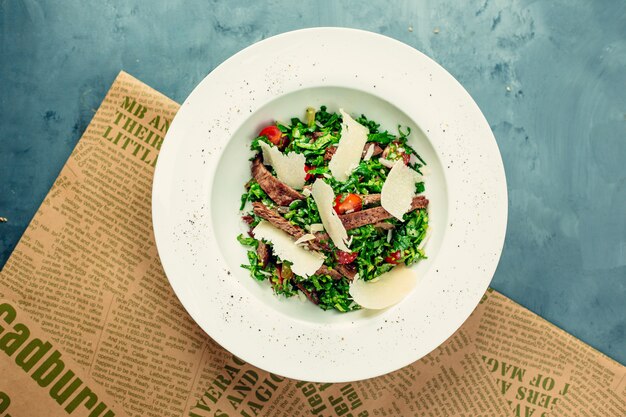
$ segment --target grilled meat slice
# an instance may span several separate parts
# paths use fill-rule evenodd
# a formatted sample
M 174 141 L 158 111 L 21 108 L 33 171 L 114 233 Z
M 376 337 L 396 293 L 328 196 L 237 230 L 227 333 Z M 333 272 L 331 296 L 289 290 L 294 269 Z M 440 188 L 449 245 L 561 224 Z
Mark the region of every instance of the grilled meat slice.
M 378 223 L 382 221 L 393 217 L 390 213 L 385 210 L 382 206 L 378 206 L 360 211 L 342 215 L 339 216 L 346 230 L 354 229 L 365 225 Z M 413 198 L 410 210 L 411 211 L 418 209 L 428 207 L 428 200 L 423 196 L 417 196 Z
M 269 170 L 264 165 L 258 157 L 252 162 L 252 175 L 262 188 L 274 202 L 281 206 L 287 206 L 295 200 L 304 199 L 304 195 L 287 185 L 271 174 Z

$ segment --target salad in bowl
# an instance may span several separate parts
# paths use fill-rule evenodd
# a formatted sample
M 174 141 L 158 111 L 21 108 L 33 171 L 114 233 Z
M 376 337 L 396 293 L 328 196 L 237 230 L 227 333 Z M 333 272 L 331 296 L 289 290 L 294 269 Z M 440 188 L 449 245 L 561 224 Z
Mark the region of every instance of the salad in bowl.
M 384 309 L 399 302 L 415 287 L 416 279 L 409 266 L 427 257 L 423 248 L 428 236 L 428 200 L 424 194 L 423 168 L 427 164 L 407 142 L 411 129 L 398 127 L 397 134 L 382 130 L 379 124 L 363 115 L 355 118 L 343 111 L 330 112 L 324 105 L 318 109 L 306 108 L 303 120 L 295 116 L 289 123 L 277 122 L 263 128 L 249 146 L 255 154 L 251 160 L 251 178 L 245 185 L 245 191 L 241 198 L 242 219 L 248 226 L 248 232 L 238 236 L 239 242 L 248 248 L 248 263 L 243 265 L 255 280 L 269 282 L 277 296 L 306 298 L 322 309 L 343 312 L 361 309 Z

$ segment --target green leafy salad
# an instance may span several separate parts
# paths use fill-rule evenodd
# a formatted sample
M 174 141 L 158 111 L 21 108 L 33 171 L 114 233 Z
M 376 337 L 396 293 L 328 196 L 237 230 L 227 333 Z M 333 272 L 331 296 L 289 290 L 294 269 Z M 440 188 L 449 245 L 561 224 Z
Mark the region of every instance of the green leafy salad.
M 245 192 L 241 198 L 242 217 L 249 227 L 249 232 L 238 236 L 239 242 L 247 248 L 248 264 L 243 265 L 257 281 L 268 281 L 276 295 L 305 297 L 324 310 L 335 309 L 342 313 L 363 308 L 351 295 L 350 287 L 357 280 L 369 282 L 395 268 L 413 264 L 426 257 L 422 247 L 428 228 L 428 214 L 421 169 L 426 163 L 407 142 L 411 129 L 399 126 L 397 135 L 380 129 L 379 124 L 363 115 L 353 120 L 346 112 L 329 112 L 325 105 L 317 109 L 307 108 L 302 119 L 293 117 L 288 125 L 278 122 L 262 129 L 249 146 L 256 153 L 252 160 L 252 177 L 245 185 Z M 392 170 L 410 171 L 409 194 L 404 197 L 406 203 L 399 215 L 390 213 L 389 198 L 395 198 L 396 189 L 383 190 Z M 328 204 L 320 202 L 328 195 Z

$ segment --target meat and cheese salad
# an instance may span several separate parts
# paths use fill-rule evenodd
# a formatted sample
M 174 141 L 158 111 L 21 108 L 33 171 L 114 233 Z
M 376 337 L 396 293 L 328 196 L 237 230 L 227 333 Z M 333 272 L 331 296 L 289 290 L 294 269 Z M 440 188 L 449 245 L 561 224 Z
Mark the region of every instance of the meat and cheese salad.
M 397 135 L 380 130 L 380 125 L 362 115 L 355 119 L 341 109 L 339 113 L 329 112 L 324 105 L 318 110 L 307 108 L 303 120 L 294 117 L 289 124 L 278 123 L 263 128 L 250 145 L 255 154 L 251 166 L 252 179 L 246 184 L 241 203 L 242 218 L 249 226 L 249 233 L 238 236 L 238 240 L 248 248 L 248 264 L 242 265 L 259 281 L 268 280 L 276 294 L 288 297 L 300 294 L 324 310 L 333 309 L 343 312 L 364 308 L 385 308 L 401 300 L 415 284 L 414 274 L 406 267 L 426 257 L 422 248 L 428 228 L 427 199 L 423 196 L 424 184 L 420 169 L 426 163 L 406 141 L 411 129 L 402 130 L 399 126 Z

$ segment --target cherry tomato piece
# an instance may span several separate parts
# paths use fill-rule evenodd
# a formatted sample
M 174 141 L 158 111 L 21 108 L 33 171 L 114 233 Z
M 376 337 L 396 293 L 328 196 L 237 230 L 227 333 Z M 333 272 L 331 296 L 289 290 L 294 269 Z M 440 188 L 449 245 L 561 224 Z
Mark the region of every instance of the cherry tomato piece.
M 315 169 L 315 167 L 307 165 L 304 166 L 304 171 L 306 172 L 305 181 L 309 181 L 310 179 L 314 178 L 314 175 L 309 173 L 309 171 Z
M 357 252 L 349 253 L 350 252 L 338 251 L 336 253 L 338 263 L 344 265 L 352 263 L 357 258 L 358 254 Z
M 384 260 L 385 260 L 385 262 L 397 265 L 402 257 L 402 251 L 398 250 L 389 254 Z
M 362 201 L 360 197 L 355 194 L 351 194 L 343 195 L 339 194 L 335 200 L 334 209 L 336 213 L 341 215 L 344 214 L 359 211 L 362 209 Z
M 258 136 L 265 136 L 270 142 L 276 146 L 282 145 L 281 144 L 282 133 L 278 127 L 274 125 L 265 127 L 261 130 Z

